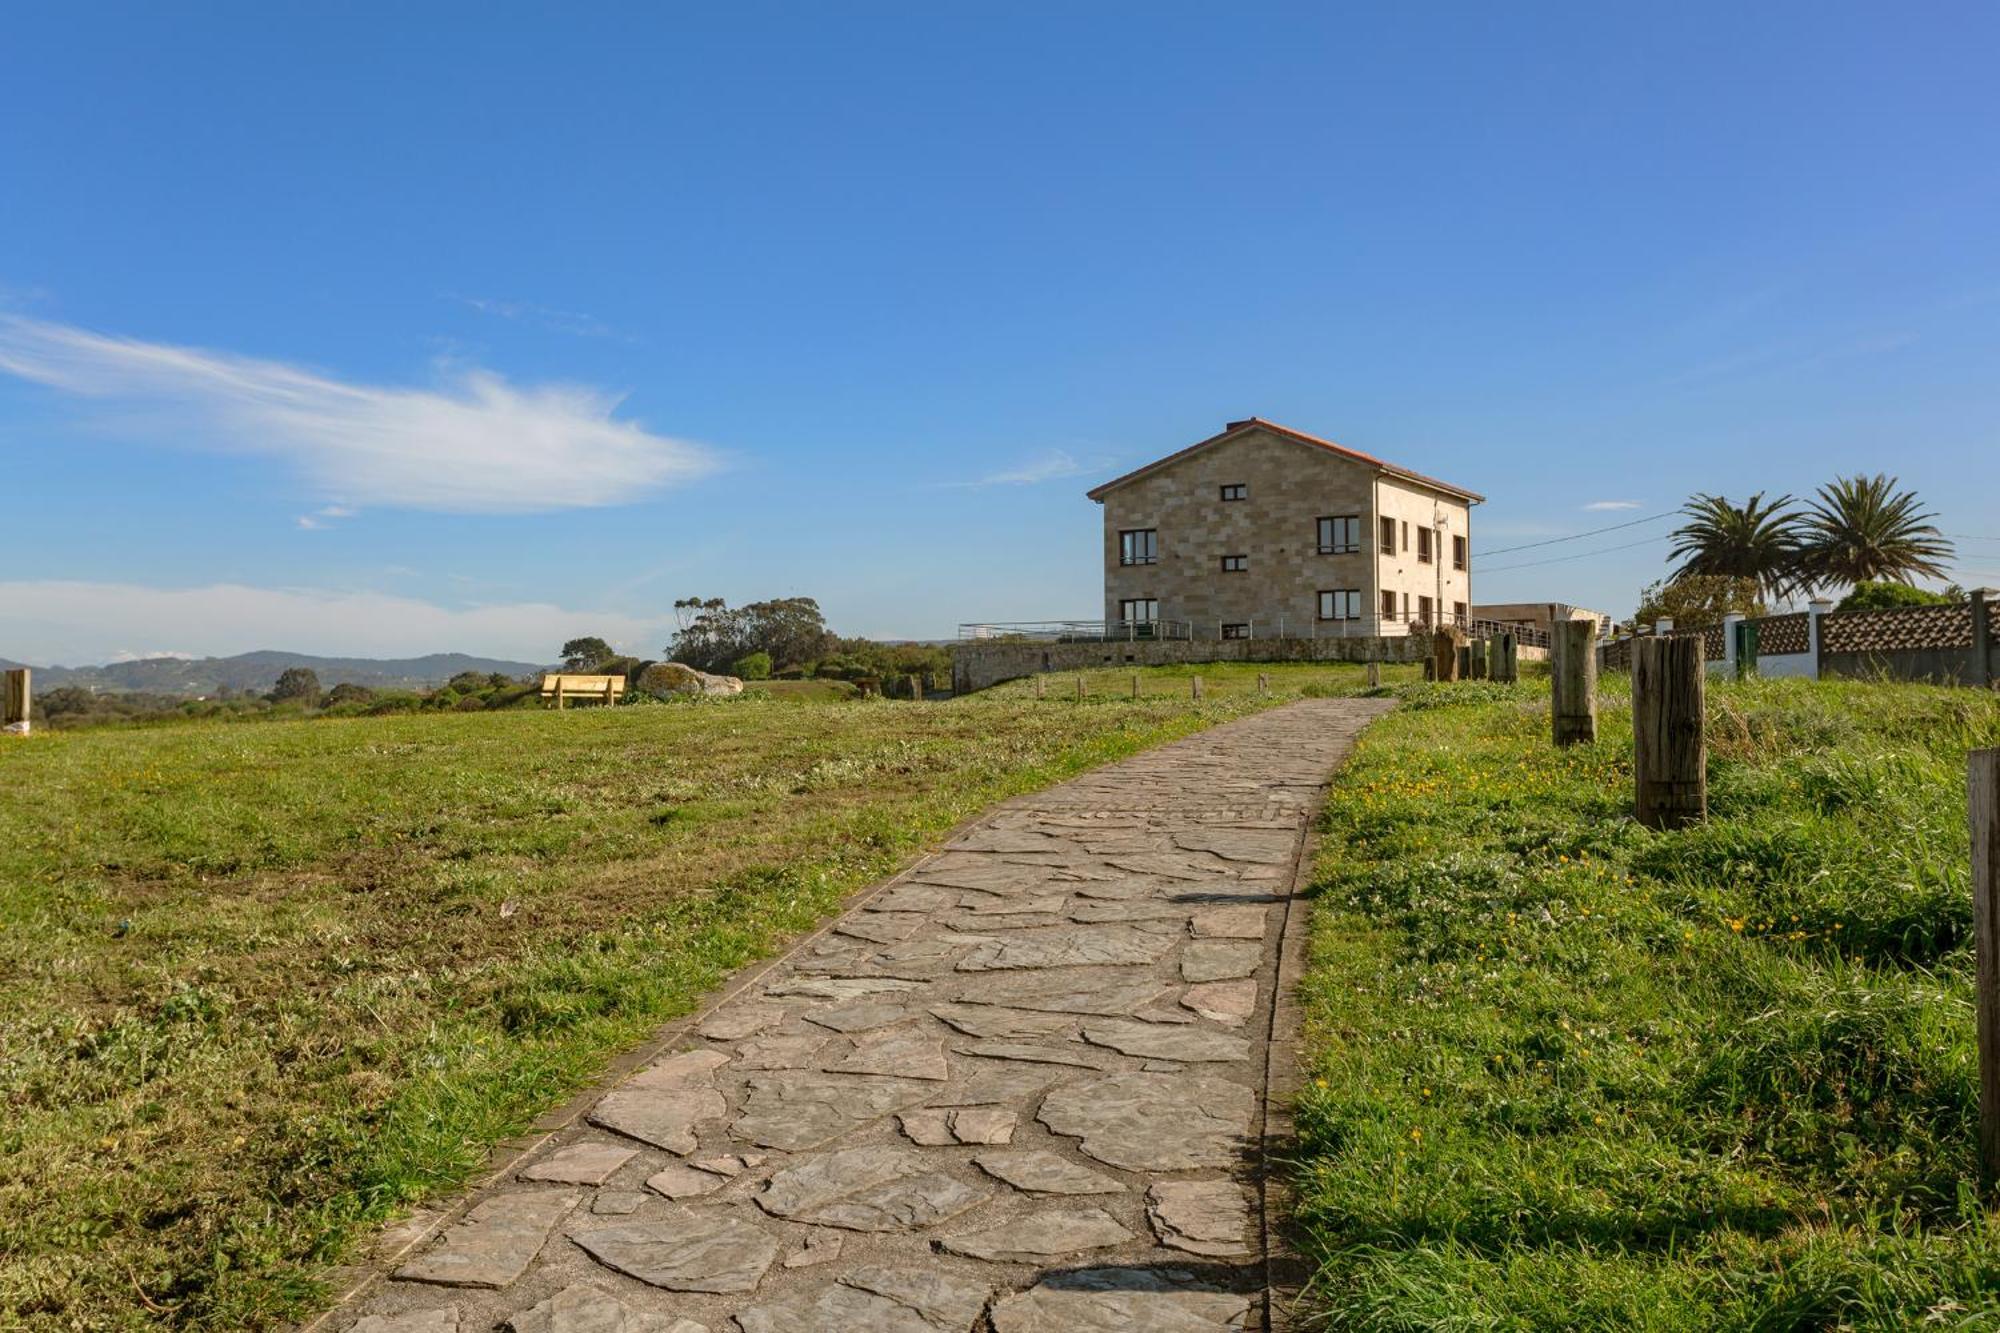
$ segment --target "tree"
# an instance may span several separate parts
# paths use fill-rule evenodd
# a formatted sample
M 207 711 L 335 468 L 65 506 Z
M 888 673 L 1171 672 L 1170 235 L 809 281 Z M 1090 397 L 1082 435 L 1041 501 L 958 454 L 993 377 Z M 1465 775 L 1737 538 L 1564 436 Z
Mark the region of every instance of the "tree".
M 315 672 L 311 668 L 291 667 L 283 671 L 276 682 L 269 699 L 274 703 L 298 700 L 309 706 L 317 705 L 321 696 L 321 688 Z
M 1942 593 L 1919 588 L 1909 584 L 1890 582 L 1864 582 L 1856 585 L 1838 605 L 1837 610 L 1881 610 L 1956 603 L 1966 600 L 1963 590 L 1955 586 Z
M 733 662 L 730 673 L 746 681 L 769 679 L 772 669 L 772 658 L 767 652 L 757 651 L 745 655 Z
M 594 636 L 585 636 L 571 639 L 562 646 L 561 653 L 564 669 L 571 672 L 587 672 L 601 662 L 615 655 L 613 648 L 602 638 Z
M 1650 585 L 1642 592 L 1640 605 L 1633 615 L 1636 624 L 1649 625 L 1663 618 L 1672 618 L 1676 629 L 1694 629 L 1721 624 L 1725 615 L 1761 616 L 1767 612 L 1755 578 L 1694 574 Z
M 1680 510 L 1687 520 L 1671 534 L 1676 542 L 1668 557 L 1682 562 L 1669 583 L 1694 576 L 1752 580 L 1760 591 L 1776 599 L 1800 586 L 1801 517 L 1790 494 L 1768 502 L 1760 491 L 1739 508 L 1720 495 L 1697 493 Z
M 830 650 L 835 641 L 815 600 L 808 597 L 786 598 L 751 603 L 732 611 L 721 598 L 690 598 L 679 599 L 674 605 L 681 627 L 667 650 L 672 658 L 705 671 L 722 672 L 738 659 L 753 652 L 765 652 L 779 667 L 813 662 Z
M 349 682 L 335 684 L 326 694 L 322 702 L 326 706 L 333 706 L 347 703 L 364 704 L 374 701 L 375 691 L 367 687 Z
M 1898 490 L 1898 478 L 1879 474 L 1839 478 L 1819 490 L 1804 519 L 1803 569 L 1813 586 L 1859 585 L 1870 582 L 1913 583 L 1916 576 L 1943 579 L 1955 548 L 1942 535 L 1914 492 Z

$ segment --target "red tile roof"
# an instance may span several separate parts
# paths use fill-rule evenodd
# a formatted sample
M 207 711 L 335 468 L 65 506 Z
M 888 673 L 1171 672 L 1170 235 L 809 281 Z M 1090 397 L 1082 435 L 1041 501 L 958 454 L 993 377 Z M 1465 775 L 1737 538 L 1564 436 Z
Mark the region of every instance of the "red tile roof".
M 1476 503 L 1484 501 L 1483 495 L 1404 468 L 1338 443 L 1259 418 L 1229 422 L 1222 432 L 1152 462 L 1105 483 L 1087 492 L 1089 498 L 1099 501 L 1110 491 L 1198 451 L 1252 428 L 1258 428 L 1279 436 L 1329 451 L 1373 467 L 1382 473 Z

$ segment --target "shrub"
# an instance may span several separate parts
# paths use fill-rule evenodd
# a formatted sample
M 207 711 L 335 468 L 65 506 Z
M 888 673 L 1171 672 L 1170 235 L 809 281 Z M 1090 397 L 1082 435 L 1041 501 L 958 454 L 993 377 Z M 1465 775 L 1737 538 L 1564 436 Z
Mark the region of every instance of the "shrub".
M 761 651 L 755 651 L 739 658 L 731 665 L 731 673 L 744 680 L 765 680 L 770 678 L 772 670 L 772 660 L 769 654 Z
M 1905 584 L 1892 582 L 1864 582 L 1856 585 L 1838 605 L 1837 610 L 1878 610 L 1949 604 L 1963 599 L 1950 593 L 1940 593 Z

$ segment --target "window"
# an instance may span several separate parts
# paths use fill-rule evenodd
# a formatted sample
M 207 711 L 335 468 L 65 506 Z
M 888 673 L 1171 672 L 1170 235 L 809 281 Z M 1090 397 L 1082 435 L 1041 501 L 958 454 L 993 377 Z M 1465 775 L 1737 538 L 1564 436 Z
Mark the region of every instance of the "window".
M 1466 602 L 1454 601 L 1453 606 L 1454 623 L 1461 625 L 1466 624 L 1468 619 Z
M 1344 554 L 1357 553 L 1359 549 L 1359 516 L 1334 516 L 1318 518 L 1318 551 L 1322 554 Z
M 1318 593 L 1319 604 L 1318 617 L 1322 620 L 1361 620 L 1361 592 L 1357 589 L 1323 590 Z
M 1247 568 L 1247 556 L 1239 554 L 1221 556 L 1221 567 L 1223 572 L 1245 572 Z
M 1250 638 L 1249 625 L 1245 623 L 1226 623 L 1221 626 L 1223 639 L 1246 639 Z
M 1405 552 L 1409 551 L 1409 539 L 1410 531 L 1408 522 L 1406 520 L 1401 522 L 1401 550 Z
M 1125 622 L 1135 624 L 1149 624 L 1159 619 L 1157 598 L 1136 598 L 1120 600 L 1120 619 Z
M 1223 484 L 1220 488 L 1220 499 L 1225 502 L 1232 501 L 1241 501 L 1247 499 L 1247 486 L 1243 484 Z
M 1379 549 L 1382 554 L 1394 554 L 1396 549 L 1395 540 L 1395 521 L 1390 518 L 1384 517 L 1379 520 Z
M 1426 564 L 1432 563 L 1433 556 L 1432 552 L 1434 533 L 1430 527 L 1420 527 L 1418 531 L 1418 548 L 1417 557 L 1419 562 Z
M 1433 623 L 1433 612 L 1434 608 L 1433 597 L 1426 595 L 1420 595 L 1418 599 L 1418 619 L 1420 623 L 1429 624 Z
M 1465 570 L 1467 566 L 1467 537 L 1458 535 L 1452 537 L 1453 567 L 1458 570 Z
M 1139 530 L 1125 530 L 1120 532 L 1120 564 L 1124 566 L 1157 564 L 1157 531 L 1153 529 Z
M 1397 607 L 1395 591 L 1383 591 L 1381 595 L 1381 610 L 1383 619 L 1386 621 L 1395 620 Z

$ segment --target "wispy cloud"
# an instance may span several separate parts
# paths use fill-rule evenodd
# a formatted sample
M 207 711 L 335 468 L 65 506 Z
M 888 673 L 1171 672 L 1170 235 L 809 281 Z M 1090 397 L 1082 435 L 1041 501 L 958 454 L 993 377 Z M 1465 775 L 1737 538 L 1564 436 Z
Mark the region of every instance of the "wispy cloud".
M 581 337 L 612 338 L 628 342 L 633 341 L 630 337 L 595 317 L 585 313 L 564 310 L 529 302 L 451 294 L 448 298 L 483 314 L 536 326 L 547 330 Z
M 355 517 L 359 511 L 343 505 L 334 504 L 325 506 L 312 514 L 297 516 L 297 526 L 305 530 L 323 530 L 336 521 Z
M 1582 506 L 1583 511 L 1598 512 L 1631 510 L 1643 507 L 1641 502 L 1629 500 L 1595 500 Z
M 99 662 L 142 654 L 133 644 L 174 643 L 174 654 L 226 655 L 267 648 L 319 654 L 400 657 L 440 651 L 460 651 L 534 662 L 552 660 L 566 638 L 599 634 L 624 651 L 658 654 L 672 633 L 671 622 L 529 601 L 449 607 L 418 599 L 371 591 L 338 591 L 226 584 L 168 589 L 116 583 L 48 580 L 0 582 L 0 601 L 9 611 L 0 632 L 0 656 L 39 664 Z
M 587 385 L 551 384 L 516 387 L 498 375 L 475 368 L 442 369 L 436 388 L 351 383 L 286 363 L 104 335 L 66 325 L 0 314 L 0 370 L 81 397 L 117 400 L 148 407 L 147 439 L 159 438 L 162 426 L 236 452 L 279 456 L 295 464 L 321 493 L 355 503 L 467 513 L 532 512 L 623 503 L 714 470 L 719 461 L 704 445 L 648 432 L 635 422 L 613 418 L 621 397 Z
M 1102 460 L 1082 461 L 1061 449 L 1051 449 L 1036 455 L 1020 465 L 990 473 L 975 480 L 946 483 L 956 487 L 981 487 L 1011 485 L 1030 485 L 1082 475 L 1100 470 L 1106 465 Z

